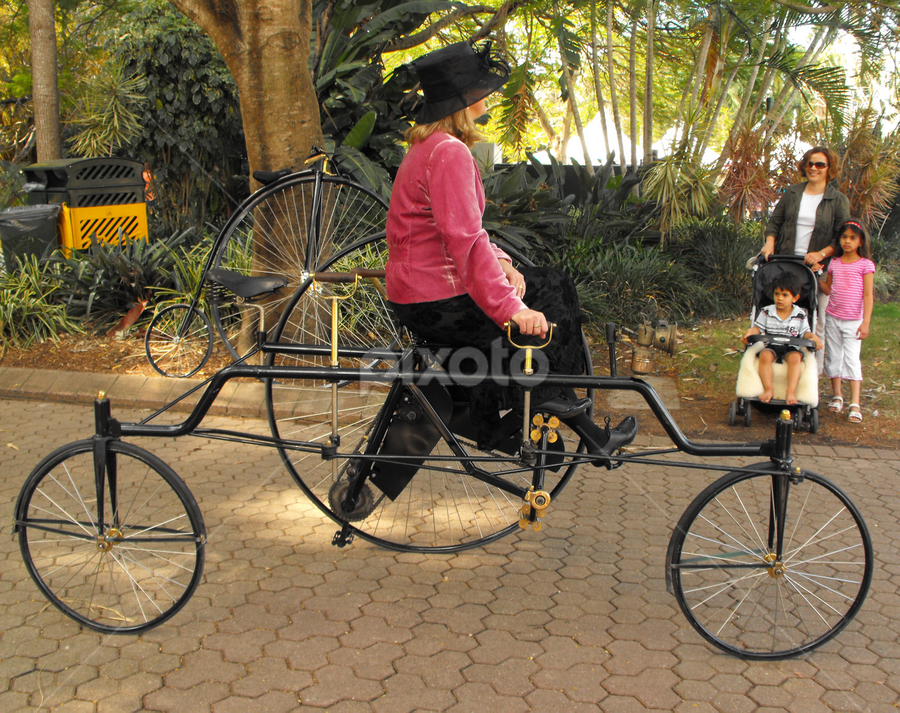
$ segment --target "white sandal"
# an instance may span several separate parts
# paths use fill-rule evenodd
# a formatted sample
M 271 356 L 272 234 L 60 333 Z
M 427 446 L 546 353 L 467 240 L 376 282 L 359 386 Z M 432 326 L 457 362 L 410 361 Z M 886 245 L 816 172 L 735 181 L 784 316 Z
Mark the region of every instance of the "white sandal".
M 863 416 L 859 404 L 851 403 L 849 406 L 849 413 L 848 420 L 852 423 L 861 423 L 863 420 Z
M 841 414 L 843 407 L 843 400 L 842 396 L 834 396 L 830 401 L 828 406 L 828 410 L 834 413 Z

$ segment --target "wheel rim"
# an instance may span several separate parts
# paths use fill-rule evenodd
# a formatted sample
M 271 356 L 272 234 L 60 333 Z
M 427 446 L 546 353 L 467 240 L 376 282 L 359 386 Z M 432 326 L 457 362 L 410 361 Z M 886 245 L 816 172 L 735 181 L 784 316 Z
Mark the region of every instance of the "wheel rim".
M 317 268 L 335 251 L 356 243 L 364 238 L 384 233 L 388 206 L 379 196 L 347 180 L 325 175 L 322 180 L 322 212 L 319 244 L 307 253 L 308 237 L 313 211 L 314 178 L 308 175 L 279 183 L 263 190 L 230 220 L 223 232 L 213 265 L 248 275 L 288 278 L 288 286 L 263 301 L 267 331 L 274 327 L 282 310 L 310 272 Z M 247 353 L 255 344 L 254 333 L 257 329 L 258 313 L 256 309 L 240 309 L 234 305 L 212 304 L 211 310 L 216 328 L 226 346 L 234 358 Z
M 448 445 L 441 440 L 394 502 L 376 490 L 374 509 L 360 519 L 353 519 L 351 530 L 365 539 L 391 549 L 420 552 L 450 552 L 477 547 L 517 530 L 522 498 L 460 473 L 461 463 L 440 460 L 453 454 Z M 331 392 L 328 385 L 269 381 L 266 386 L 270 425 L 274 437 L 324 444 L 330 433 Z M 356 289 L 352 304 L 344 310 L 355 317 L 353 321 L 342 320 L 340 344 L 397 348 L 406 345 L 406 339 L 391 321 L 382 285 L 363 281 Z M 366 382 L 351 382 L 340 387 L 340 453 L 359 452 L 372 434 L 373 425 L 388 396 L 389 386 Z M 346 460 L 324 461 L 319 452 L 307 453 L 284 449 L 280 450 L 288 471 L 313 502 L 336 522 L 343 524 L 342 518 L 329 506 L 329 491 L 347 480 Z M 282 343 L 328 343 L 328 331 L 322 327 L 329 309 L 324 300 L 314 299 L 308 285 L 294 297 L 272 339 Z M 386 242 L 377 238 L 335 256 L 320 269 L 346 271 L 356 266 L 381 267 L 386 259 Z M 527 489 L 533 480 L 531 471 L 524 472 L 503 454 L 477 450 L 476 444 L 467 441 L 463 444 L 473 458 L 494 459 L 480 464 L 485 470 L 502 475 L 518 488 Z M 555 494 L 574 472 L 575 466 L 563 466 L 558 473 L 547 472 L 545 488 Z M 324 366 L 324 360 L 274 356 L 269 363 Z M 389 368 L 373 360 L 343 360 L 341 367 Z M 563 428 L 560 432 L 570 452 L 581 447 L 574 434 Z
M 205 365 L 211 355 L 212 347 L 212 328 L 205 315 L 187 305 L 174 305 L 159 312 L 152 321 L 145 337 L 145 350 L 149 362 L 156 371 L 165 376 L 185 378 L 193 375 Z M 183 329 L 184 322 L 190 313 L 192 317 L 187 329 Z
M 773 475 L 735 472 L 714 483 L 691 504 L 675 531 L 670 557 L 675 595 L 690 624 L 706 639 L 721 649 L 746 658 L 779 659 L 809 651 L 829 641 L 849 623 L 862 605 L 871 582 L 873 557 L 869 533 L 858 511 L 843 492 L 820 476 L 810 473 L 790 486 L 783 555 L 779 561 L 770 545 L 768 527 L 773 484 Z
M 62 448 L 43 461 L 26 483 L 16 509 L 20 546 L 28 571 L 45 596 L 66 615 L 93 629 L 108 633 L 140 632 L 162 623 L 180 610 L 187 602 L 199 582 L 203 570 L 205 532 L 199 510 L 183 483 L 163 462 L 139 448 L 118 442 L 109 443 L 110 467 L 118 484 L 113 494 L 107 478 L 104 493 L 104 527 L 98 525 L 92 441 L 85 441 Z

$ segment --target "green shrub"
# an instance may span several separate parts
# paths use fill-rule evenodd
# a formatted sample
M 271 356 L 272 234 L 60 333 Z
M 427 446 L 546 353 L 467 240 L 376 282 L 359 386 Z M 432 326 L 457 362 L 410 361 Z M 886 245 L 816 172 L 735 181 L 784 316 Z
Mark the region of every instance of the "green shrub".
M 58 300 L 58 276 L 52 266 L 46 265 L 42 267 L 34 256 L 27 256 L 18 270 L 0 275 L 0 355 L 9 346 L 28 348 L 32 343 L 50 339 L 55 341 L 62 333 L 77 333 L 82 331 L 78 324 L 68 317 L 65 306 Z
M 625 325 L 634 325 L 646 320 L 654 321 L 661 318 L 683 321 L 692 317 L 699 297 L 694 277 L 684 266 L 677 263 L 658 246 L 645 246 L 641 244 L 610 244 L 597 251 L 585 244 L 572 252 L 570 274 L 575 274 L 583 309 L 594 323 L 615 322 Z
M 158 286 L 154 291 L 154 309 L 158 310 L 173 304 L 179 304 L 190 303 L 204 278 L 204 268 L 213 242 L 207 239 L 190 246 L 182 246 L 177 249 L 177 256 L 170 268 L 163 268 L 168 284 Z M 209 314 L 209 305 L 204 291 L 197 308 Z
M 704 317 L 727 316 L 748 311 L 752 294 L 752 273 L 746 267 L 747 260 L 757 253 L 762 244 L 759 225 L 750 221 L 737 226 L 725 217 L 701 219 L 688 219 L 672 230 L 666 249 L 680 265 L 689 271 L 701 289 L 697 291 L 698 302 L 693 305 L 695 312 Z
M 58 298 L 66 305 L 69 316 L 90 324 L 97 329 L 111 326 L 139 302 L 149 303 L 156 291 L 174 286 L 172 275 L 179 256 L 179 248 L 185 243 L 190 231 L 185 231 L 158 241 L 134 240 L 122 245 L 95 242 L 89 250 L 78 252 L 67 258 L 57 254 L 50 260 L 59 270 Z

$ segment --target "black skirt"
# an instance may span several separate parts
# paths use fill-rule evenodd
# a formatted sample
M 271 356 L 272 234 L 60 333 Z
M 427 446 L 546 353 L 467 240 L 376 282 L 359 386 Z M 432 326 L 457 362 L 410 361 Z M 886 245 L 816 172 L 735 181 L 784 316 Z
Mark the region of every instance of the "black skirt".
M 508 380 L 509 375 L 522 372 L 522 353 L 508 341 L 506 331 L 497 326 L 467 294 L 432 302 L 391 305 L 399 321 L 411 331 L 418 341 L 438 354 L 441 348 L 448 347 L 458 350 L 451 358 L 457 367 L 471 375 L 474 383 L 469 390 L 472 420 L 479 442 L 487 443 L 495 439 L 501 411 L 512 409 L 520 413 L 523 407 L 523 389 Z M 554 326 L 550 343 L 543 349 L 534 352 L 534 373 L 581 374 L 585 372 L 580 303 L 574 283 L 565 273 L 554 268 L 540 267 L 524 267 L 519 269 L 525 279 L 526 291 L 524 300 L 529 308 L 542 312 Z M 536 406 L 544 401 L 561 396 L 567 391 L 560 387 L 539 386 L 532 391 L 532 404 Z M 540 337 L 512 336 L 517 344 L 540 345 Z M 466 356 L 466 347 L 479 351 L 483 357 Z

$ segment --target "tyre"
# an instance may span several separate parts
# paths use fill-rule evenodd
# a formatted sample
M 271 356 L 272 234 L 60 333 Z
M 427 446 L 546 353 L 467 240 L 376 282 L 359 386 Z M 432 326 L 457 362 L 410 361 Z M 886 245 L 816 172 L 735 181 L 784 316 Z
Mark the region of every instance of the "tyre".
M 817 434 L 819 425 L 819 417 L 817 408 L 812 408 L 810 413 L 809 422 L 809 432 L 814 435 Z
M 691 503 L 676 527 L 669 545 L 667 564 L 672 590 L 686 618 L 704 639 L 727 652 L 750 659 L 779 659 L 811 651 L 837 635 L 856 615 L 864 601 L 872 579 L 874 560 L 870 535 L 860 513 L 845 493 L 820 475 L 803 471 L 797 476 L 778 471 L 770 462 L 727 474 L 708 487 Z M 783 524 L 783 546 L 778 557 L 777 526 Z M 779 502 L 786 502 L 780 523 L 777 515 Z
M 145 336 L 145 351 L 149 362 L 156 371 L 165 376 L 176 377 L 190 377 L 203 367 L 211 356 L 213 341 L 212 328 L 208 318 L 196 308 L 186 304 L 179 304 L 162 309 L 152 320 Z
M 410 482 L 393 501 L 368 481 L 363 487 L 357 512 L 347 514 L 339 508 L 351 480 L 347 465 L 356 466 L 346 459 L 324 460 L 319 451 L 305 453 L 288 448 L 280 449 L 286 468 L 307 496 L 336 523 L 351 522 L 351 531 L 369 541 L 390 549 L 419 552 L 450 552 L 477 547 L 517 530 L 522 498 L 509 493 L 510 488 L 527 489 L 532 483 L 532 471 L 523 472 L 513 457 L 497 452 L 479 450 L 474 442 L 461 438 L 464 454 L 453 453 L 447 442 L 440 438 Z M 317 444 L 326 442 L 331 432 L 331 387 L 327 383 L 267 381 L 268 420 L 274 437 Z M 385 408 L 391 385 L 372 382 L 347 382 L 339 388 L 340 453 L 362 453 L 379 429 L 379 425 L 392 417 L 395 408 Z M 392 320 L 384 298 L 383 286 L 377 281 L 361 283 L 341 318 L 340 345 L 400 348 L 407 346 L 408 339 Z M 327 302 L 313 297 L 311 287 L 305 284 L 292 300 L 271 340 L 281 343 L 328 343 Z M 386 259 L 386 242 L 380 239 L 367 242 L 336 257 L 325 266 L 336 271 L 346 271 L 357 265 L 376 268 Z M 546 471 L 545 490 L 558 493 L 578 467 L 568 458 L 557 472 Z M 499 487 L 465 474 L 462 458 L 503 479 L 510 487 Z M 371 359 L 341 359 L 341 367 L 388 369 L 392 364 Z M 270 358 L 270 363 L 324 365 L 324 360 L 279 356 Z M 567 451 L 584 451 L 577 437 L 563 427 L 559 429 Z
M 95 486 L 94 439 L 66 444 L 43 460 L 27 478 L 16 504 L 16 529 L 25 566 L 42 593 L 62 612 L 87 627 L 105 633 L 139 633 L 160 624 L 176 614 L 188 601 L 201 578 L 204 561 L 205 528 L 198 507 L 184 483 L 164 462 L 141 448 L 117 441 L 109 441 L 102 490 Z
M 315 175 L 303 175 L 288 178 L 267 187 L 256 194 L 232 216 L 219 238 L 213 267 L 228 269 L 245 275 L 287 277 L 289 282 L 286 287 L 264 300 L 266 329 L 274 328 L 283 307 L 303 282 L 307 273 L 316 269 L 332 254 L 369 236 L 384 233 L 388 205 L 376 194 L 348 180 L 333 176 L 322 176 L 321 216 L 316 215 L 314 197 Z M 212 321 L 233 358 L 244 355 L 254 347 L 259 314 L 253 307 L 213 303 L 211 307 Z M 309 250 L 311 224 L 319 226 L 312 232 L 319 238 Z
M 746 401 L 744 405 L 744 424 L 748 429 L 751 425 L 752 417 L 752 407 L 750 402 Z
M 733 400 L 730 405 L 728 417 L 728 422 L 729 426 L 733 426 L 736 424 L 737 410 L 737 403 Z

